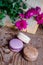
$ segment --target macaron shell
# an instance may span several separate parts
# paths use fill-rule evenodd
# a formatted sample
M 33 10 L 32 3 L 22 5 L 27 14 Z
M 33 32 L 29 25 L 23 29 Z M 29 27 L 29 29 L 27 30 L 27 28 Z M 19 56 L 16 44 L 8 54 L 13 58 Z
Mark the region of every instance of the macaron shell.
M 14 52 L 19 52 L 23 49 L 18 49 L 14 50 L 16 49 L 10 49 Z
M 24 54 L 26 59 L 31 61 L 35 61 L 36 60 L 38 56 L 38 52 L 37 49 L 31 46 L 27 46 L 29 47 L 24 48 Z
M 30 58 L 24 55 L 24 58 L 28 61 L 36 61 L 37 60 L 37 56 L 36 58 Z
M 17 36 L 22 42 L 23 40 L 23 42 L 28 44 L 30 40 L 30 39 L 31 38 L 26 35 L 20 32 L 19 32 Z
M 9 47 L 14 50 L 19 50 L 23 48 L 24 47 L 20 48 L 16 48 L 16 49 L 11 47 L 11 46 Z
M 28 47 L 25 47 L 24 51 L 25 55 L 29 57 L 30 56 L 32 55 L 34 58 L 37 54 L 38 56 L 38 50 L 35 48 L 31 46 L 26 46 Z M 37 52 L 37 53 L 36 54 L 36 52 Z M 32 54 L 31 55 L 31 53 L 32 53 Z
M 30 61 L 32 60 L 24 55 L 24 59 L 28 60 L 26 61 Z
M 10 41 L 10 45 L 11 49 L 15 50 L 19 50 L 23 48 L 23 42 L 21 40 L 17 39 L 13 39 Z

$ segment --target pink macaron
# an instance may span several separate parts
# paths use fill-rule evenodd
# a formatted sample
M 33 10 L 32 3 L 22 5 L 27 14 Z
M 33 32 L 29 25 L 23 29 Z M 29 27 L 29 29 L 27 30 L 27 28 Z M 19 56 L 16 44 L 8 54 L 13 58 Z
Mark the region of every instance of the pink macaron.
M 23 42 L 20 40 L 15 38 L 15 39 L 10 40 L 10 43 L 9 44 L 12 51 L 17 52 L 21 51 L 23 47 Z

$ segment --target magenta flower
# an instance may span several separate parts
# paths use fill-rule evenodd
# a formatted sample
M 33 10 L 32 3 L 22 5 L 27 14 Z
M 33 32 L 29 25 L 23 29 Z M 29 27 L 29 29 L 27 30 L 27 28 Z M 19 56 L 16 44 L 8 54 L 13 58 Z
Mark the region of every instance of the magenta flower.
M 18 15 L 22 18 L 24 18 L 24 14 L 23 15 L 22 13 Z
M 36 9 L 37 13 L 40 13 L 41 9 L 41 8 L 37 6 L 35 9 Z
M 32 8 L 28 10 L 25 14 L 25 18 L 29 18 L 33 16 L 37 16 L 41 10 L 40 7 L 35 7 L 37 8 Z
M 41 14 L 39 14 L 36 18 L 37 23 L 39 24 L 43 24 L 43 13 Z
M 27 23 L 26 20 L 20 19 L 22 20 L 18 20 L 15 24 L 16 27 L 20 30 L 25 29 L 27 27 Z
M 25 14 L 25 18 L 29 18 L 33 16 L 34 15 L 33 11 L 34 13 L 34 8 L 32 8 L 28 10 Z

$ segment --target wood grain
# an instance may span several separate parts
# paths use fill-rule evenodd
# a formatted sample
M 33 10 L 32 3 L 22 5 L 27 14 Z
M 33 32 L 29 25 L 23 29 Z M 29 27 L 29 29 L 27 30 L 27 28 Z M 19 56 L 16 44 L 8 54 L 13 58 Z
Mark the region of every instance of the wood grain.
M 37 60 L 35 62 L 30 62 L 24 59 L 24 58 L 22 54 L 24 53 L 22 51 L 18 53 L 12 52 L 9 47 L 8 41 L 7 44 L 5 42 L 9 39 L 9 40 L 15 37 L 15 34 L 17 34 L 17 31 L 7 28 L 4 27 L 3 28 L 0 28 L 0 32 L 1 33 L 0 36 L 2 36 L 2 37 L 6 37 L 6 38 L 3 38 L 2 42 L 5 39 L 6 41 L 3 42 L 1 46 L 1 42 L 0 42 L 0 65 L 43 65 L 43 29 L 40 28 L 37 30 L 36 34 L 32 35 L 33 34 L 25 33 L 23 32 L 24 34 L 28 35 L 31 39 L 30 43 L 28 45 L 32 45 L 37 48 L 39 52 L 39 55 Z M 7 53 L 3 51 L 3 48 L 4 48 L 4 50 L 6 51 L 7 49 L 11 51 L 7 51 Z M 11 38 L 9 37 L 9 35 L 11 35 Z M 4 34 L 7 33 L 7 35 Z M 1 38 L 0 38 L 0 41 L 1 41 Z M 2 34 L 4 35 L 2 36 Z M 6 40 L 7 37 L 7 40 Z M 5 32 L 3 33 L 3 32 Z M 7 36 L 8 35 L 8 37 Z M 9 38 L 8 37 L 9 37 Z M 5 44 L 4 44 L 5 43 Z M 26 46 L 26 45 L 25 45 Z

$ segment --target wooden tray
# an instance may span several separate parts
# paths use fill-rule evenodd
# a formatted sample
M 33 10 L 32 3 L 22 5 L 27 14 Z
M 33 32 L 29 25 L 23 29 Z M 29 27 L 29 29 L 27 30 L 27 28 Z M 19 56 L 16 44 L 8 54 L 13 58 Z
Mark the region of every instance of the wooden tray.
M 0 65 L 43 65 L 43 31 L 40 27 L 37 32 L 37 33 L 33 35 L 28 33 L 29 34 L 25 33 L 25 34 L 29 36 L 31 39 L 30 43 L 28 44 L 31 45 L 32 45 L 38 49 L 39 53 L 38 59 L 34 62 L 30 62 L 25 60 L 22 55 L 23 54 L 22 50 L 20 53 L 15 53 L 11 51 L 9 47 L 9 43 L 8 43 L 10 39 L 14 38 L 15 36 L 16 33 L 17 35 L 17 31 L 4 27 L 2 28 L 0 28 Z M 2 38 L 1 39 L 1 37 L 2 37 Z M 4 40 L 6 41 L 3 41 Z

